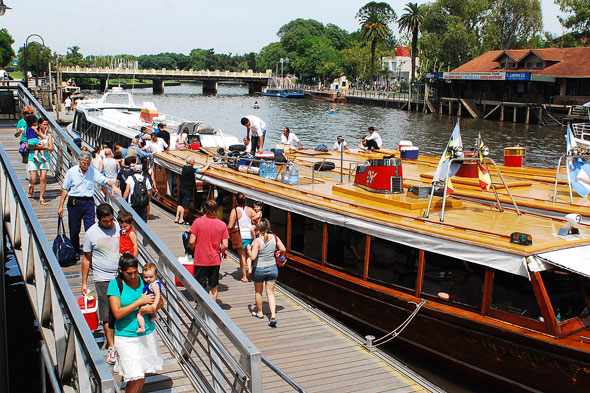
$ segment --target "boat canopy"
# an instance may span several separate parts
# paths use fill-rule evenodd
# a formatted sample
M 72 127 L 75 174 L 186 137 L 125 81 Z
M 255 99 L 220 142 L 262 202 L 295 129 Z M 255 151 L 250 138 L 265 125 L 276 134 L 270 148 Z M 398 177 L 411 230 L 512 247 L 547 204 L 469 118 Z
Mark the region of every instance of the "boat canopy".
M 310 205 L 294 202 L 269 193 L 262 192 L 216 178 L 204 175 L 203 177 L 206 182 L 224 189 L 233 193 L 244 192 L 252 199 L 265 201 L 264 203 L 286 211 L 290 211 L 323 222 L 351 229 L 397 243 L 435 253 L 447 256 L 529 278 L 526 262 L 523 256 L 501 251 L 418 233 L 391 226 L 368 221 L 315 207 Z M 177 173 L 181 172 L 181 167 L 155 156 L 155 162 L 165 168 Z
M 580 274 L 586 277 L 590 277 L 590 245 L 584 245 L 586 246 L 581 246 L 542 253 L 537 255 L 541 260 L 541 261 L 560 268 L 576 273 Z

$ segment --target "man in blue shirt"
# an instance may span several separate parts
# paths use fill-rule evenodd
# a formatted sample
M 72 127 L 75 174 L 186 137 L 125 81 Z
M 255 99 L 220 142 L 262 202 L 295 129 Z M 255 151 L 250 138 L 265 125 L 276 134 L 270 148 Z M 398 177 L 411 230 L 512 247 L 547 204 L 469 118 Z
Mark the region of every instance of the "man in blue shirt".
M 120 195 L 121 191 L 116 185 L 114 181 L 108 179 L 94 167 L 90 165 L 92 157 L 88 151 L 82 151 L 79 157 L 79 164 L 69 169 L 66 174 L 64 182 L 62 186 L 62 192 L 57 212 L 61 217 L 63 214 L 63 207 L 66 197 L 69 195 L 67 206 L 68 212 L 68 221 L 71 241 L 76 249 L 77 259 L 80 257 L 80 238 L 81 222 L 83 219 L 85 232 L 95 223 L 95 214 L 94 191 L 95 183 L 112 187 L 113 192 Z
M 135 155 L 137 156 L 139 160 L 143 159 L 145 157 L 150 158 L 154 154 L 146 152 L 145 151 L 140 145 L 140 140 L 136 138 L 134 138 L 131 145 L 128 149 L 127 151 L 127 155 L 132 155 L 131 151 L 135 151 Z

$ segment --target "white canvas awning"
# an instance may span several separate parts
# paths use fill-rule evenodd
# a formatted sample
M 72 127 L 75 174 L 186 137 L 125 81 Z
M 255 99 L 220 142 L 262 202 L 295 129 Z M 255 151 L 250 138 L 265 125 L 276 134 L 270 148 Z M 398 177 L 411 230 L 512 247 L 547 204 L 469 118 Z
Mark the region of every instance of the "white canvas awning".
M 581 246 L 543 253 L 537 255 L 542 261 L 569 271 L 580 274 L 586 277 L 590 277 L 590 245 Z

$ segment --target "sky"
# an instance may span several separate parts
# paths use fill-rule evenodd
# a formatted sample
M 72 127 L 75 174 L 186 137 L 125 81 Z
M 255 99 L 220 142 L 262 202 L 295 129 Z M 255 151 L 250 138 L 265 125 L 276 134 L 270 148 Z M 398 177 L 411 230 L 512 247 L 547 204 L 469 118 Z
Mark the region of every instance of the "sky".
M 136 55 L 166 52 L 189 53 L 193 48 L 214 49 L 216 53 L 244 54 L 250 52 L 258 52 L 269 43 L 278 41 L 277 32 L 281 26 L 296 18 L 314 19 L 324 24 L 331 23 L 351 32 L 359 28 L 359 22 L 354 18 L 357 12 L 368 0 L 299 0 L 292 2 L 276 0 L 257 0 L 253 1 L 233 0 L 218 1 L 176 0 L 4 0 L 4 4 L 12 8 L 0 17 L 0 27 L 5 27 L 15 40 L 14 49 L 20 48 L 30 34 L 39 34 L 49 48 L 64 55 L 69 47 L 77 45 L 83 55 L 130 54 Z M 557 34 L 563 33 L 556 16 L 561 12 L 552 0 L 542 0 L 544 30 Z M 399 16 L 409 0 L 388 2 Z M 419 0 L 419 4 L 428 2 Z M 32 37 L 29 42 L 37 40 Z

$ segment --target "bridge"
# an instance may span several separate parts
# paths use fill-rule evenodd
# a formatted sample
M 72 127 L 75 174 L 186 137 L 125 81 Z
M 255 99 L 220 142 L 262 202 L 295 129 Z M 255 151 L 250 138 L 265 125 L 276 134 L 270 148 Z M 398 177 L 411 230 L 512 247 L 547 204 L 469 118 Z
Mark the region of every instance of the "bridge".
M 76 67 L 60 67 L 57 71 L 61 74 L 62 79 L 73 78 L 95 78 L 101 80 L 101 91 L 105 91 L 108 86 L 108 79 L 151 79 L 153 82 L 153 92 L 161 95 L 164 91 L 164 81 L 169 80 L 203 82 L 203 93 L 216 93 L 218 82 L 232 82 L 245 83 L 248 85 L 250 93 L 260 92 L 263 86 L 269 85 L 273 77 L 272 70 L 268 69 L 264 73 L 256 72 L 252 70 L 237 72 L 228 71 L 192 70 L 183 70 L 118 68 Z
M 250 315 L 248 308 L 253 302 L 253 288 L 239 281 L 239 265 L 235 255 L 221 265 L 220 300 L 216 303 L 179 262 L 177 256 L 184 254 L 180 235 L 186 228 L 173 223 L 173 215 L 158 206 L 152 206 L 149 225 L 142 221 L 121 197 L 111 197 L 106 189 L 96 188 L 95 201 L 110 203 L 117 212 L 122 209 L 132 212 L 139 241 L 141 263 L 153 262 L 158 266 L 166 304 L 159 312 L 157 331 L 165 361 L 163 371 L 147 376 L 144 390 L 156 392 L 232 392 L 378 391 L 400 392 L 421 391 L 440 392 L 439 388 L 380 350 L 366 351 L 363 339 L 337 322 L 283 290 L 276 294 L 281 321 L 280 328 L 271 329 Z M 71 138 L 49 115 L 23 85 L 17 88 L 3 87 L 15 93 L 19 106 L 33 105 L 38 115 L 49 118 L 56 151 L 51 154 L 51 169 L 45 199 L 50 203 L 41 206 L 35 196 L 29 199 L 23 186 L 27 185 L 25 167 L 20 161 L 17 140 L 13 137 L 16 120 L 0 120 L 0 206 L 3 267 L 6 242 L 10 242 L 42 339 L 40 351 L 43 364 L 42 379 L 48 381 L 54 392 L 123 392 L 126 386 L 105 361 L 105 340 L 101 332 L 90 330 L 77 304 L 81 283 L 80 264 L 65 268 L 60 267 L 49 244 L 56 234 L 56 212 L 63 179 L 68 168 L 76 164 L 80 151 Z M 0 340 L 0 391 L 7 391 L 5 374 L 7 355 Z M 0 284 L 0 321 L 6 321 L 3 288 Z M 0 338 L 5 337 L 4 325 L 0 323 Z M 177 287 L 176 279 L 185 287 Z

